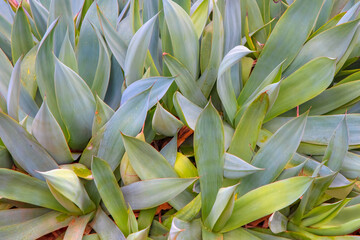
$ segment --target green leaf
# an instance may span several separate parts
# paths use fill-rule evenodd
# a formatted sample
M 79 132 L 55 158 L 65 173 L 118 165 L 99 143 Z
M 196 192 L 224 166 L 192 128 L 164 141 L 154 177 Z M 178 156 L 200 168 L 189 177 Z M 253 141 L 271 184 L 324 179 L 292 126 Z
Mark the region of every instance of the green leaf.
M 264 170 L 264 169 L 254 167 L 247 162 L 239 158 L 234 155 L 227 153 L 225 153 L 224 158 L 224 176 L 225 178 L 234 179 L 239 179 L 256 172 Z
M 7 239 L 37 239 L 47 234 L 59 229 L 67 226 L 74 217 L 61 213 L 52 211 L 36 218 L 30 220 L 23 223 L 11 225 L 10 226 L 0 227 L 0 234 L 2 238 Z M 34 226 L 36 226 L 36 231 L 34 231 Z
M 305 161 L 293 167 L 284 169 L 277 179 L 278 180 L 283 180 L 292 177 L 298 176 L 300 172 L 303 168 L 307 162 L 308 161 Z
M 43 207 L 51 209 L 62 212 L 67 212 L 57 201 L 53 196 L 49 190 L 45 182 L 13 170 L 5 169 L 0 169 L 0 195 L 4 198 L 12 200 L 19 201 Z
M 207 239 L 204 235 L 202 239 L 201 228 L 201 223 L 200 219 L 196 219 L 196 220 L 189 222 L 184 221 L 180 219 L 174 218 L 172 224 L 169 234 L 169 240 L 184 240 L 191 239 L 196 240 Z
M 33 16 L 37 31 L 38 31 L 41 36 L 43 36 L 46 31 L 47 27 L 47 21 L 49 13 L 47 9 L 43 6 L 41 2 L 37 0 L 29 0 L 30 8 L 31 8 L 31 12 Z
M 220 117 L 217 111 L 211 103 L 210 101 L 201 113 L 197 121 L 194 134 L 194 149 L 196 164 L 199 173 L 202 201 L 202 219 L 204 220 L 207 218 L 216 199 L 217 194 L 222 185 L 223 179 L 223 174 L 224 160 L 223 156 L 225 152 L 224 145 L 224 128 Z
M 125 236 L 124 235 L 121 231 L 109 217 L 104 212 L 99 206 L 93 221 L 89 224 L 98 234 L 101 240 L 112 240 L 116 239 L 121 240 L 126 240 Z
M 281 17 L 270 35 L 261 53 L 253 71 L 243 90 L 239 100 L 240 105 L 244 103 L 244 102 L 262 82 L 271 71 L 283 61 L 285 60 L 284 69 L 290 64 L 304 44 L 314 25 L 321 8 L 323 4 L 324 0 L 304 0 L 300 1 L 296 1 L 292 4 L 290 6 Z M 293 34 L 289 34 L 290 31 Z M 293 44 L 288 44 L 290 42 Z
M 224 38 L 225 42 L 224 43 L 224 53 L 228 53 L 231 49 L 240 44 L 241 44 L 241 35 L 242 37 L 241 28 L 241 3 L 238 1 L 226 1 L 225 4 L 225 11 L 223 16 L 224 22 L 224 30 L 225 34 Z
M 35 98 L 37 90 L 36 73 L 35 67 L 36 55 L 38 47 L 38 45 L 36 45 L 27 53 L 23 59 L 21 66 L 21 81 L 22 85 L 24 88 L 32 98 Z M 21 101 L 20 106 L 22 107 L 23 103 Z
M 236 46 L 227 53 L 223 59 L 219 67 L 218 75 L 217 79 L 217 91 L 220 98 L 227 114 L 230 120 L 233 121 L 237 110 L 238 105 L 237 102 L 236 97 L 231 80 L 230 69 L 233 65 L 240 61 L 241 58 L 252 52 L 244 46 Z
M 194 131 L 197 120 L 199 116 L 202 111 L 202 108 L 201 108 L 186 98 L 180 93 L 176 91 L 173 97 L 174 106 L 179 117 L 182 121 L 186 125 Z
M 11 36 L 11 45 L 12 59 L 13 63 L 16 63 L 18 59 L 19 59 L 21 55 L 25 55 L 34 45 L 33 39 L 32 37 L 30 25 L 25 12 L 22 5 L 20 5 L 15 15 L 14 22 L 12 27 Z
M 9 84 L 7 96 L 7 107 L 8 115 L 14 119 L 18 121 L 20 119 L 19 118 L 18 114 L 19 110 L 20 90 L 21 86 L 20 76 L 21 72 L 21 65 L 23 57 L 21 56 L 20 56 L 17 61 L 12 72 Z
M 160 152 L 170 164 L 170 165 L 174 167 L 178 155 L 177 148 L 177 135 L 175 135 L 171 140 L 171 141 L 164 146 L 160 151 Z
M 131 25 L 134 33 L 138 31 L 142 24 L 139 9 L 139 0 L 130 0 L 130 5 L 129 14 L 131 21 Z
M 301 110 L 306 108 L 311 107 L 310 115 L 320 115 L 334 110 L 359 97 L 358 93 L 360 86 L 360 81 L 351 81 L 353 82 L 344 83 L 330 88 L 326 90 L 320 94 L 316 97 L 306 102 L 300 106 Z
M 281 127 L 266 143 L 265 145 L 261 147 L 252 160 L 251 164 L 256 167 L 266 169 L 263 171 L 257 172 L 244 178 L 238 189 L 239 194 L 244 194 L 253 189 L 272 182 L 279 176 L 286 165 L 290 160 L 296 151 L 300 143 L 304 130 L 307 118 L 307 114 L 304 114 L 299 117 L 294 119 Z M 273 159 L 273 161 L 268 161 L 268 159 Z
M 101 28 L 104 34 L 107 43 L 115 58 L 122 68 L 124 68 L 125 64 L 125 59 L 128 46 L 127 42 L 124 40 L 122 34 L 118 33 L 114 28 L 110 22 L 108 20 L 103 14 L 99 7 L 97 7 L 97 12 L 100 20 Z
M 198 37 L 199 39 L 201 36 L 207 21 L 209 13 L 209 0 L 201 0 L 201 2 L 194 11 L 191 16 L 191 21 L 192 21 Z
M 171 0 L 164 0 L 163 3 L 165 19 L 168 28 L 173 50 L 174 56 L 177 59 L 183 64 L 192 76 L 197 76 L 199 69 L 199 43 L 197 33 L 195 28 L 192 22 L 190 17 L 184 9 L 183 9 L 176 3 Z
M 0 212 L 0 227 L 16 224 L 22 223 L 32 219 L 40 216 L 50 211 L 49 209 L 43 208 L 16 208 L 14 209 L 7 209 L 9 210 L 2 209 Z
M 6 147 L 16 162 L 26 171 L 33 176 L 41 179 L 45 179 L 36 171 L 46 171 L 58 168 L 58 166 L 54 160 L 38 142 L 19 124 L 4 113 L 0 113 L 0 137 Z M 21 148 L 17 147 L 21 145 Z
M 142 92 L 147 89 L 151 87 L 150 95 L 149 100 L 149 108 L 153 107 L 166 93 L 174 81 L 175 78 L 171 77 L 148 77 L 150 78 L 142 79 L 139 81 L 137 81 L 126 88 L 122 95 L 121 102 L 123 105 L 126 101 Z
M 239 122 L 236 127 L 235 132 L 232 138 L 230 146 L 228 152 L 235 155 L 240 158 L 247 162 L 250 162 L 254 154 L 254 150 L 256 146 L 256 144 L 264 118 L 268 109 L 269 103 L 269 95 L 265 92 L 254 100 L 245 111 Z
M 77 58 L 79 66 L 79 75 L 84 79 L 88 86 L 92 86 L 94 81 L 97 68 L 99 60 L 99 42 L 95 32 L 94 33 L 93 27 L 94 25 L 97 29 L 101 29 L 100 23 L 99 19 L 97 15 L 97 5 L 101 10 L 102 12 L 106 12 L 106 16 L 109 21 L 111 25 L 115 25 L 118 14 L 118 4 L 117 0 L 100 0 L 96 2 L 93 2 L 87 11 L 85 16 L 82 22 L 80 33 L 77 46 Z
M 80 150 L 84 148 L 91 137 L 93 120 L 95 111 L 95 99 L 85 81 L 76 73 L 57 59 L 55 61 L 55 89 L 57 101 L 62 118 L 69 132 L 70 137 L 68 142 L 71 149 Z M 79 109 L 82 109 L 81 114 L 78 113 Z M 72 101 L 70 106 L 67 101 Z
M 272 108 L 266 115 L 265 122 L 315 97 L 325 90 L 329 86 L 333 79 L 335 70 L 335 60 L 324 57 L 319 57 L 307 63 L 280 83 L 280 88 L 278 96 Z M 302 112 L 309 110 L 305 106 L 301 108 Z
M 116 224 L 120 229 L 126 236 L 130 233 L 128 223 L 128 210 L 127 205 L 125 201 L 123 193 L 119 186 L 115 177 L 108 163 L 100 158 L 94 157 L 92 163 L 92 170 L 95 182 L 100 195 L 106 207 L 114 219 Z
M 184 64 L 174 57 L 167 53 L 163 55 L 163 58 L 172 75 L 176 76 L 175 81 L 180 90 L 185 97 L 194 102 L 201 107 L 205 106 L 207 101 L 200 88 L 197 84 L 195 77 Z
M 198 177 L 198 173 L 196 168 L 189 158 L 178 152 L 177 151 L 176 159 L 174 165 L 174 169 L 179 176 L 179 177 L 184 178 Z
M 213 230 L 217 223 L 219 223 L 223 225 L 226 223 L 232 211 L 232 207 L 230 210 L 230 214 L 229 213 L 226 219 L 222 218 L 223 214 L 226 209 L 228 204 L 232 202 L 234 202 L 235 197 L 234 193 L 238 184 L 229 187 L 221 188 L 220 188 L 217 194 L 216 199 L 212 208 L 208 216 L 204 222 L 204 225 L 210 229 L 211 230 Z
M 69 32 L 66 32 L 65 36 L 60 49 L 59 52 L 59 58 L 62 63 L 63 61 L 63 63 L 74 71 L 78 73 L 78 66 L 75 53 L 71 42 L 69 36 Z
M 201 87 L 202 92 L 204 93 L 205 97 L 208 97 L 215 84 L 217 77 L 218 69 L 220 65 L 222 58 L 223 54 L 224 38 L 224 31 L 222 18 L 219 10 L 215 2 L 213 9 L 213 28 L 212 41 L 211 52 L 209 62 L 207 67 L 199 80 L 199 83 Z
M 111 63 L 110 60 L 110 55 L 108 51 L 107 46 L 103 38 L 103 37 L 99 31 L 94 25 L 93 28 L 95 32 L 99 42 L 99 46 L 98 63 L 93 82 L 92 81 L 91 89 L 94 95 L 98 95 L 101 99 L 104 99 L 109 84 L 110 72 Z
M 120 107 L 103 127 L 92 138 L 85 149 L 81 157 L 80 162 L 88 167 L 91 165 L 92 156 L 96 156 L 103 159 L 108 162 L 113 171 L 119 164 L 125 150 L 121 136 L 121 132 L 134 136 L 138 134 L 144 123 L 147 113 L 150 90 L 147 89 L 129 100 Z
M 143 75 L 145 61 L 149 46 L 152 34 L 156 19 L 157 19 L 157 15 L 155 15 L 140 28 L 135 34 L 131 40 L 127 51 L 125 60 L 124 64 L 124 68 L 126 83 L 127 86 L 136 81 L 141 79 Z
M 75 44 L 75 29 L 74 22 L 72 14 L 71 6 L 72 0 L 65 0 L 61 2 L 57 1 L 51 1 L 49 9 L 49 13 L 48 24 L 52 23 L 54 20 L 58 19 L 58 23 L 54 33 L 54 54 L 58 57 L 63 41 L 63 37 L 68 33 L 71 44 L 74 48 Z
M 158 133 L 167 136 L 174 136 L 183 125 L 184 124 L 180 121 L 174 116 L 165 109 L 158 103 L 152 120 L 152 125 L 154 130 Z
M 92 135 L 94 136 L 98 131 L 100 129 L 104 126 L 109 119 L 113 116 L 114 112 L 115 111 L 111 108 L 105 103 L 103 101 L 97 94 L 96 97 L 96 108 L 95 115 L 92 127 Z
M 40 109 L 34 119 L 32 125 L 32 134 L 37 140 L 47 151 L 54 159 L 58 164 L 64 164 L 73 162 L 73 158 L 70 151 L 63 133 L 55 118 L 48 108 L 46 101 L 45 100 L 42 104 Z
M 94 212 L 93 212 L 86 215 L 80 216 L 73 219 L 68 226 L 68 227 L 65 233 L 64 240 L 82 240 L 84 233 L 86 227 L 88 223 L 94 215 Z
M 55 92 L 55 83 L 54 79 L 55 61 L 53 53 L 53 40 L 54 30 L 57 24 L 58 18 L 49 26 L 40 43 L 37 53 L 35 66 L 36 68 L 36 74 L 38 86 L 41 94 L 42 98 L 47 97 L 47 103 L 50 110 L 56 119 L 60 126 L 67 140 L 68 138 L 68 133 L 60 114 Z M 48 66 L 45 68 L 42 66 Z
M 88 180 L 93 180 L 92 172 L 85 166 L 83 164 L 79 163 L 73 163 L 71 164 L 65 164 L 60 166 L 61 169 L 68 169 L 73 171 L 78 177 Z
M 348 150 L 348 140 L 349 142 L 348 130 L 346 120 L 346 114 L 345 116 L 341 121 L 338 126 L 335 130 L 331 139 L 324 155 L 323 162 L 325 162 L 325 165 L 335 172 L 339 171 L 342 167 L 345 156 Z
M 270 216 L 269 221 L 269 226 L 272 232 L 276 234 L 277 233 L 285 232 L 287 229 L 287 225 L 288 221 L 287 217 L 282 214 L 281 212 L 277 211 Z
M 350 43 L 353 38 L 359 22 L 358 20 L 347 23 L 342 24 L 321 33 L 310 40 L 306 43 L 294 60 L 286 70 L 284 74 L 286 76 L 288 76 L 302 66 L 307 62 L 318 57 L 322 57 L 335 58 L 337 63 L 345 53 L 348 48 Z
M 139 177 L 143 180 L 158 178 L 177 178 L 178 176 L 174 169 L 166 159 L 157 151 L 150 145 L 142 140 L 124 135 L 122 135 L 125 148 L 129 158 L 131 165 Z M 180 209 L 192 200 L 192 195 L 188 192 L 184 191 L 184 192 L 169 202 L 175 209 Z
M 195 178 L 161 178 L 157 179 L 153 179 L 141 181 L 136 182 L 125 186 L 121 188 L 125 198 L 125 201 L 130 205 L 132 209 L 137 210 L 153 208 L 171 200 L 181 193 L 197 179 Z
M 227 232 L 274 212 L 288 206 L 298 199 L 308 188 L 313 180 L 308 177 L 294 177 L 263 186 L 249 192 L 235 201 L 234 209 L 232 215 L 224 227 L 220 232 Z

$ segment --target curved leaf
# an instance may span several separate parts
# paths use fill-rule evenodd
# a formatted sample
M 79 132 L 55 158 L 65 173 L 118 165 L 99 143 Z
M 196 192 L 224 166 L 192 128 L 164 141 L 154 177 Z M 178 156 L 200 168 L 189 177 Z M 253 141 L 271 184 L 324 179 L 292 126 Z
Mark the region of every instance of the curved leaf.
M 166 136 L 174 136 L 183 125 L 181 121 L 180 121 L 174 116 L 165 109 L 158 103 L 152 120 L 152 125 L 154 129 L 156 132 Z

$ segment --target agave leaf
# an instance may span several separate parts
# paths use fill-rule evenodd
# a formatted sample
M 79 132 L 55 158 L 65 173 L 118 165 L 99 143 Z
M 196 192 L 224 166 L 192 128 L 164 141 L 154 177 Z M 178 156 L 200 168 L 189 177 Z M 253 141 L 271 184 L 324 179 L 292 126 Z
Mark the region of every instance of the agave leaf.
M 33 16 L 37 31 L 39 32 L 40 36 L 43 36 L 46 31 L 47 27 L 47 21 L 49 13 L 47 9 L 43 6 L 41 2 L 37 0 L 29 0 L 30 8 L 31 8 L 31 12 Z
M 66 227 L 73 218 L 70 216 L 63 213 L 52 211 L 43 215 L 22 223 L 3 227 L 0 227 L 0 232 L 1 236 L 5 239 L 36 239 L 41 237 L 56 230 L 61 228 Z M 36 225 L 36 231 L 32 228 Z
M 99 206 L 93 221 L 89 224 L 98 234 L 101 240 L 111 240 L 115 239 L 122 240 L 126 240 L 126 239 L 124 235 L 121 231 L 115 224 L 105 213 Z
M 174 169 L 179 176 L 179 177 L 184 178 L 198 177 L 198 173 L 196 168 L 189 158 L 178 152 L 176 158 L 174 166 Z
M 339 25 L 335 27 L 323 32 L 316 36 L 306 43 L 294 60 L 286 70 L 284 73 L 285 76 L 288 76 L 299 68 L 307 62 L 317 57 L 327 57 L 337 59 L 338 62 L 345 53 L 348 48 L 350 43 L 354 36 L 355 32 L 358 27 L 359 22 L 360 21 L 356 20 L 351 22 Z
M 99 158 L 94 157 L 92 163 L 92 170 L 95 182 L 100 195 L 106 207 L 114 219 L 116 224 L 125 235 L 129 235 L 129 227 L 127 223 L 128 219 L 128 209 L 124 197 L 123 192 L 120 188 L 117 182 L 115 177 L 112 172 L 112 170 L 107 162 Z
M 309 116 L 303 137 L 301 142 L 305 142 L 312 143 L 322 145 L 328 145 L 333 133 L 341 121 L 344 117 L 344 115 L 329 115 L 325 116 Z M 360 129 L 358 130 L 359 123 L 360 119 L 360 115 L 356 114 L 349 114 L 347 117 L 347 121 L 349 136 L 349 145 L 356 145 L 360 144 L 360 139 L 357 133 Z M 265 128 L 273 132 L 274 132 L 281 126 L 292 118 L 279 117 L 265 124 Z
M 35 66 L 36 54 L 38 47 L 38 45 L 36 45 L 27 53 L 23 59 L 21 66 L 21 81 L 22 85 L 33 99 L 36 95 L 37 90 L 36 73 Z M 21 101 L 21 105 L 23 104 Z
M 229 187 L 221 188 L 220 188 L 217 194 L 216 199 L 212 208 L 208 216 L 204 222 L 204 225 L 210 229 L 211 230 L 216 226 L 214 225 L 218 223 L 216 222 L 221 222 L 225 224 L 230 216 L 229 214 L 225 220 L 222 215 L 228 204 L 229 203 L 235 199 L 234 193 L 238 184 Z M 230 213 L 232 210 L 231 208 Z
M 359 94 L 356 94 L 358 90 L 360 85 L 360 81 L 351 81 L 353 82 L 344 83 L 330 88 L 326 90 L 316 97 L 306 102 L 299 107 L 302 109 L 304 109 L 311 106 L 311 115 L 320 115 L 331 111 L 357 98 Z
M 348 134 L 348 130 L 346 122 L 346 115 L 341 121 L 338 126 L 335 130 L 324 155 L 323 161 L 329 168 L 335 172 L 339 171 L 342 167 L 345 156 L 348 150 L 348 143 L 349 139 Z
M 209 0 L 200 0 L 201 2 L 196 8 L 192 14 L 191 15 L 191 21 L 192 21 L 198 37 L 199 39 L 201 36 L 207 21 L 209 14 Z
M 207 238 L 202 238 L 201 230 L 202 228 L 200 219 L 197 219 L 191 222 L 184 221 L 176 218 L 173 219 L 173 220 L 168 239 L 171 240 L 179 240 L 194 239 L 192 240 L 209 239 Z
M 256 0 L 246 0 L 242 2 L 241 3 L 241 13 L 242 19 L 241 24 L 242 22 L 243 35 L 245 35 L 246 27 L 245 25 L 247 24 L 245 18 L 246 16 L 248 23 L 248 29 L 250 33 L 255 31 L 260 28 L 264 26 L 264 22 L 257 2 Z M 266 34 L 265 30 L 261 30 L 256 33 L 254 37 L 258 41 L 262 43 L 265 43 L 267 37 Z
M 97 156 L 107 161 L 113 171 L 118 166 L 125 150 L 123 144 L 121 136 L 121 132 L 131 135 L 137 135 L 144 123 L 147 114 L 150 89 L 148 89 L 132 98 L 120 107 L 109 120 L 97 133 L 90 141 L 87 146 L 81 157 L 80 162 L 89 167 L 90 167 L 92 156 Z
M 224 131 L 222 122 L 217 111 L 210 102 L 201 113 L 196 124 L 194 136 L 194 149 L 196 164 L 200 178 L 200 182 L 202 198 L 202 219 L 205 220 L 208 216 L 215 201 L 219 189 L 221 188 L 223 180 L 223 174 L 224 160 L 223 156 L 225 152 L 224 145 Z
M 137 95 L 143 91 L 151 87 L 150 97 L 149 102 L 149 108 L 153 107 L 165 94 L 168 90 L 173 82 L 175 78 L 165 77 L 150 77 L 146 79 L 141 79 L 141 81 L 137 81 L 129 86 L 130 87 L 127 87 L 123 93 L 121 100 L 121 104 L 123 104 L 131 98 Z
M 45 214 L 51 210 L 44 208 L 16 208 L 14 209 L 10 209 L 6 210 L 2 209 L 0 212 L 0 227 L 8 226 L 10 225 L 22 223 L 27 221 Z
M 157 208 L 153 208 L 151 209 L 145 210 L 141 210 L 138 217 L 138 225 L 139 229 L 144 229 L 151 225 L 153 221 L 156 211 Z
M 98 62 L 97 67 L 93 81 L 91 87 L 92 92 L 97 95 L 102 99 L 104 99 L 108 87 L 110 75 L 110 69 L 111 65 L 110 60 L 110 55 L 107 49 L 107 46 L 102 36 L 99 31 L 96 27 L 92 25 L 98 39 L 99 43 L 99 47 Z
M 195 28 L 192 22 L 190 17 L 185 10 L 181 8 L 178 4 L 171 0 L 164 0 L 163 2 L 165 21 L 168 28 L 173 50 L 174 56 L 177 59 L 182 63 L 192 76 L 197 76 L 199 69 L 198 65 L 199 55 L 199 43 L 197 33 Z
M 182 192 L 197 179 L 195 178 L 161 178 L 157 179 L 153 179 L 136 182 L 120 188 L 124 195 L 125 199 L 130 205 L 132 209 L 136 210 L 152 208 L 160 205 L 171 200 Z
M 98 131 L 100 129 L 104 126 L 109 119 L 113 116 L 114 112 L 114 110 L 112 109 L 105 103 L 103 101 L 97 94 L 96 97 L 96 108 L 95 115 L 92 127 L 92 135 L 94 136 Z
M 291 75 L 285 79 L 281 81 L 279 93 L 277 98 L 273 106 L 267 115 L 265 121 L 267 121 L 286 111 L 291 109 L 313 98 L 325 90 L 329 85 L 333 79 L 335 68 L 334 64 L 335 64 L 334 60 L 325 57 L 321 57 L 313 60 L 307 63 Z M 306 106 L 301 108 L 303 113 L 307 110 Z M 296 97 L 294 97 L 295 91 L 296 93 Z
M 167 227 L 170 228 L 173 220 L 176 216 L 176 218 L 181 220 L 190 222 L 191 221 L 197 216 L 201 209 L 201 194 L 198 194 L 193 200 L 184 207 L 168 218 L 166 219 L 165 220 L 163 224 Z
M 69 35 L 69 34 L 68 30 L 66 33 L 60 49 L 59 52 L 59 58 L 62 63 L 63 61 L 63 63 L 74 71 L 78 73 L 78 66 L 75 54 L 72 43 L 71 43 Z
M 39 44 L 39 47 L 37 53 L 35 67 L 36 65 L 36 73 L 38 86 L 42 97 L 47 96 L 47 101 L 49 108 L 59 124 L 62 130 L 65 135 L 66 139 L 68 138 L 68 133 L 60 114 L 55 92 L 55 84 L 54 77 L 55 65 L 55 61 L 53 53 L 53 42 L 54 30 L 58 22 L 58 19 L 51 23 Z M 45 68 L 42 66 L 48 66 Z
M 122 38 L 122 34 L 119 34 L 108 20 L 103 14 L 99 7 L 97 7 L 97 10 L 98 16 L 100 20 L 101 28 L 104 34 L 107 43 L 115 58 L 122 68 L 124 68 L 125 64 L 125 59 L 128 46 L 127 42 Z
M 334 236 L 350 234 L 351 233 L 355 230 L 359 228 L 360 224 L 359 218 L 358 217 L 359 209 L 360 209 L 358 204 L 348 207 L 346 207 L 340 211 L 338 215 L 329 222 L 316 227 L 317 228 L 304 228 L 311 233 L 313 233 L 319 235 Z
M 222 59 L 223 54 L 224 38 L 224 32 L 223 23 L 222 19 L 221 14 L 216 4 L 214 4 L 213 11 L 213 28 L 212 41 L 211 52 L 209 62 L 207 67 L 205 71 L 199 80 L 199 82 L 202 91 L 206 98 L 209 96 L 212 89 L 215 84 L 217 76 L 219 66 Z
M 237 179 L 242 178 L 255 172 L 263 170 L 264 169 L 257 168 L 251 165 L 247 162 L 239 158 L 234 155 L 227 153 L 225 153 L 224 158 L 224 177 L 226 178 L 233 179 Z
M 359 164 L 360 156 L 351 152 L 347 152 L 343 161 L 343 164 L 341 168 L 341 173 L 348 178 L 353 179 L 358 178 L 359 176 Z
M 138 31 L 142 24 L 139 9 L 139 0 L 130 0 L 130 5 L 129 14 L 131 21 L 131 25 L 134 33 Z
M 260 168 L 265 168 L 265 170 L 257 172 L 248 176 L 243 179 L 238 191 L 240 194 L 244 194 L 253 189 L 272 182 L 279 176 L 286 165 L 290 160 L 296 151 L 300 143 L 304 130 L 307 118 L 307 114 L 304 114 L 299 117 L 284 125 L 276 132 L 256 154 L 251 162 L 253 166 Z M 277 159 L 269 163 L 268 159 Z
M 152 121 L 152 125 L 155 131 L 160 134 L 167 136 L 174 136 L 183 125 L 183 123 L 161 106 L 158 102 L 156 108 Z
M 55 118 L 48 108 L 46 101 L 44 101 L 40 109 L 34 119 L 32 125 L 32 134 L 37 140 L 47 151 L 54 159 L 58 164 L 63 164 L 70 163 L 74 160 L 72 156 L 63 133 Z
M 76 45 L 75 44 L 75 29 L 74 22 L 72 14 L 71 5 L 71 0 L 67 0 L 62 2 L 56 1 L 51 1 L 49 12 L 48 25 L 56 19 L 59 19 L 57 26 L 54 33 L 54 52 L 56 56 L 58 56 L 62 45 L 63 36 L 65 36 L 67 31 L 68 32 L 70 41 L 72 46 Z
M 117 90 L 122 88 L 124 81 L 124 75 L 122 69 L 116 60 L 114 56 L 113 54 L 111 57 L 111 65 L 110 78 L 108 87 L 104 101 L 105 102 L 113 109 L 115 110 L 119 108 L 122 95 L 122 93 Z
M 85 240 L 100 240 L 100 239 L 99 235 L 95 233 L 95 234 L 84 235 L 82 239 Z
M 277 211 L 270 216 L 269 221 L 269 226 L 272 232 L 276 234 L 277 233 L 283 232 L 287 230 L 287 226 L 288 220 L 281 212 Z
M 339 212 L 342 209 L 349 203 L 350 199 L 344 199 L 344 200 L 334 203 L 321 205 L 312 209 L 305 216 L 304 214 L 304 218 L 301 223 L 304 226 L 308 226 L 312 225 L 312 226 L 316 227 L 317 224 L 322 224 L 331 221 Z
M 20 56 L 17 61 L 12 72 L 9 84 L 7 96 L 7 109 L 9 116 L 13 118 L 18 121 L 19 119 L 18 113 L 19 111 L 20 90 L 21 86 L 20 76 L 21 74 L 21 65 L 23 57 L 21 56 Z
M 20 5 L 16 12 L 13 25 L 12 27 L 11 36 L 11 45 L 12 59 L 13 63 L 16 63 L 18 59 L 19 59 L 21 55 L 25 55 L 34 45 L 33 39 L 32 37 L 30 25 L 23 7 L 24 6 Z
M 359 13 L 359 9 L 360 5 L 359 3 L 355 3 L 350 9 L 346 11 L 346 13 L 340 20 L 337 24 L 338 25 L 351 21 L 357 18 L 357 17 Z
M 128 236 L 127 240 L 146 240 L 148 239 L 149 227 L 148 227 L 144 229 L 133 233 Z
M 88 180 L 93 180 L 92 172 L 85 166 L 83 164 L 79 163 L 71 163 L 73 164 L 69 164 L 61 165 L 60 168 L 63 169 L 68 169 L 73 171 L 78 177 Z
M 217 91 L 220 98 L 227 114 L 230 120 L 233 121 L 237 108 L 237 102 L 235 93 L 232 86 L 231 77 L 229 70 L 233 65 L 240 61 L 241 58 L 252 52 L 244 46 L 236 46 L 227 53 L 223 59 L 219 67 L 217 85 Z
M 82 240 L 83 238 L 84 232 L 86 227 L 88 223 L 94 215 L 94 212 L 92 212 L 92 213 L 74 218 L 70 223 L 65 233 L 64 240 Z
M 201 91 L 200 87 L 197 84 L 195 80 L 195 75 L 192 74 L 187 68 L 184 64 L 174 57 L 167 53 L 163 54 L 163 58 L 172 75 L 177 77 L 175 79 L 177 85 L 182 93 L 186 97 L 190 100 L 194 102 L 201 107 L 205 106 L 206 104 L 206 99 Z
M 299 223 L 303 216 L 309 212 L 313 207 L 315 207 L 318 202 L 320 198 L 328 187 L 329 187 L 331 183 L 334 179 L 336 174 L 333 173 L 326 176 L 315 178 L 307 192 L 304 195 L 302 199 L 298 208 L 294 214 L 292 222 Z M 315 171 L 315 172 L 319 170 L 320 170 L 321 166 L 320 164 Z M 312 174 L 315 175 L 316 177 L 316 174 Z
M 261 238 L 257 237 L 246 230 L 244 228 L 240 227 L 236 229 L 223 234 L 224 238 L 222 239 L 227 240 L 235 240 L 240 238 L 244 239 L 253 240 L 261 240 Z
M 255 148 L 259 133 L 269 105 L 269 95 L 265 92 L 254 100 L 245 111 L 239 122 L 236 127 L 235 132 L 232 138 L 230 146 L 228 152 L 235 155 L 240 158 L 247 162 L 250 162 L 254 154 L 254 150 Z
M 307 162 L 307 160 L 293 167 L 284 169 L 277 179 L 278 180 L 282 180 L 293 177 L 298 176 L 300 172 L 303 168 Z
M 79 74 L 86 82 L 88 86 L 92 86 L 94 81 L 99 60 L 99 42 L 95 32 L 94 33 L 93 27 L 94 25 L 97 29 L 101 29 L 100 22 L 97 16 L 97 5 L 101 10 L 102 12 L 106 12 L 107 19 L 109 20 L 110 24 L 114 26 L 118 15 L 118 4 L 117 0 L 99 0 L 99 1 L 92 3 L 87 11 L 82 23 L 78 43 L 77 58 L 79 66 Z
M 135 171 L 140 178 L 140 179 L 144 180 L 156 178 L 174 178 L 179 177 L 175 171 L 166 159 L 157 151 L 153 147 L 147 143 L 133 137 L 122 135 L 125 148 L 132 166 Z M 180 209 L 192 200 L 192 195 L 188 192 L 185 191 L 174 199 L 169 202 L 175 209 Z
M 143 75 L 144 69 L 145 60 L 148 49 L 150 43 L 151 37 L 156 19 L 157 19 L 157 15 L 155 15 L 140 28 L 135 34 L 130 42 L 126 56 L 124 64 L 124 68 L 126 83 L 127 86 L 136 81 L 141 79 Z
M 26 171 L 33 176 L 41 179 L 45 179 L 36 171 L 45 171 L 58 168 L 57 164 L 54 160 L 38 142 L 19 124 L 4 113 L 0 113 L 0 137 L 3 142 L 16 162 Z M 21 148 L 16 147 L 21 145 Z
M 223 18 L 224 20 L 224 31 L 225 35 L 224 38 L 224 53 L 227 53 L 236 46 L 240 44 L 241 44 L 241 6 L 240 2 L 236 1 L 226 1 L 225 4 L 225 10 Z
M 6 98 L 7 94 L 8 88 L 9 83 L 13 69 L 12 65 L 10 61 L 3 51 L 0 48 L 0 80 L 1 78 L 0 85 L 0 92 L 2 96 Z M 6 110 L 6 109 L 7 108 L 3 109 Z
M 5 169 L 0 169 L 0 178 L 2 179 L 0 182 L 0 193 L 2 197 L 12 200 L 19 201 L 51 209 L 62 212 L 66 212 L 66 210 L 58 203 L 49 190 L 45 182 L 40 180 L 21 173 L 16 171 Z
M 242 104 L 253 92 L 273 69 L 283 61 L 285 60 L 284 69 L 289 65 L 296 56 L 306 40 L 312 29 L 323 4 L 324 0 L 318 0 L 314 1 L 308 0 L 293 3 L 281 17 L 270 35 L 263 50 L 260 55 L 256 65 L 248 81 L 243 90 L 239 99 L 239 103 Z M 294 33 L 288 36 L 288 32 L 292 32 Z M 288 42 L 292 42 L 292 44 L 287 44 Z
M 160 152 L 170 164 L 170 165 L 174 167 L 178 155 L 177 150 L 177 135 L 175 135 L 171 140 L 171 141 L 164 146 L 161 150 Z
M 199 116 L 202 111 L 202 108 L 201 108 L 186 98 L 180 93 L 176 91 L 173 97 L 174 106 L 179 117 L 182 121 L 185 124 L 189 127 L 194 130 L 195 128 L 196 123 Z
M 59 108 L 61 111 L 62 118 L 69 132 L 70 138 L 68 143 L 71 149 L 82 150 L 86 145 L 91 136 L 91 132 L 95 109 L 95 100 L 89 88 L 81 77 L 72 70 L 56 59 L 55 66 L 55 87 L 56 96 Z M 81 114 L 78 114 L 79 109 L 82 109 Z M 70 106 L 67 101 L 72 101 Z
M 0 147 L 0 168 L 6 168 L 10 169 L 13 165 L 13 162 L 10 154 L 6 148 L 4 147 Z
M 61 194 L 70 200 L 74 203 L 81 209 L 83 213 L 88 213 L 95 210 L 95 205 L 90 199 L 79 179 L 73 171 L 66 169 L 56 169 L 45 172 L 41 172 L 48 184 L 56 190 Z
M 232 215 L 224 227 L 220 232 L 227 232 L 255 220 L 281 209 L 291 204 L 299 198 L 309 187 L 312 181 L 312 179 L 308 177 L 295 177 L 265 185 L 249 192 L 235 201 L 234 209 Z

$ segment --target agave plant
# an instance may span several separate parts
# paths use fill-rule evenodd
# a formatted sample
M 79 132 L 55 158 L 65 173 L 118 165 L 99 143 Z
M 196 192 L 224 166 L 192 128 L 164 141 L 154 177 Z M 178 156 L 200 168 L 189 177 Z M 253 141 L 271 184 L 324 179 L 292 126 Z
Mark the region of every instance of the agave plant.
M 357 179 L 360 175 L 360 117 L 359 20 L 360 2 L 356 0 L 216 0 L 100 0 L 64 1 L 50 0 L 0 1 L 0 239 L 8 240 L 40 238 L 59 229 L 57 239 L 115 240 L 120 239 L 138 240 L 269 239 L 360 239 L 356 236 L 345 236 L 360 228 L 360 192 Z M 249 228 L 249 223 L 264 219 L 269 226 Z

